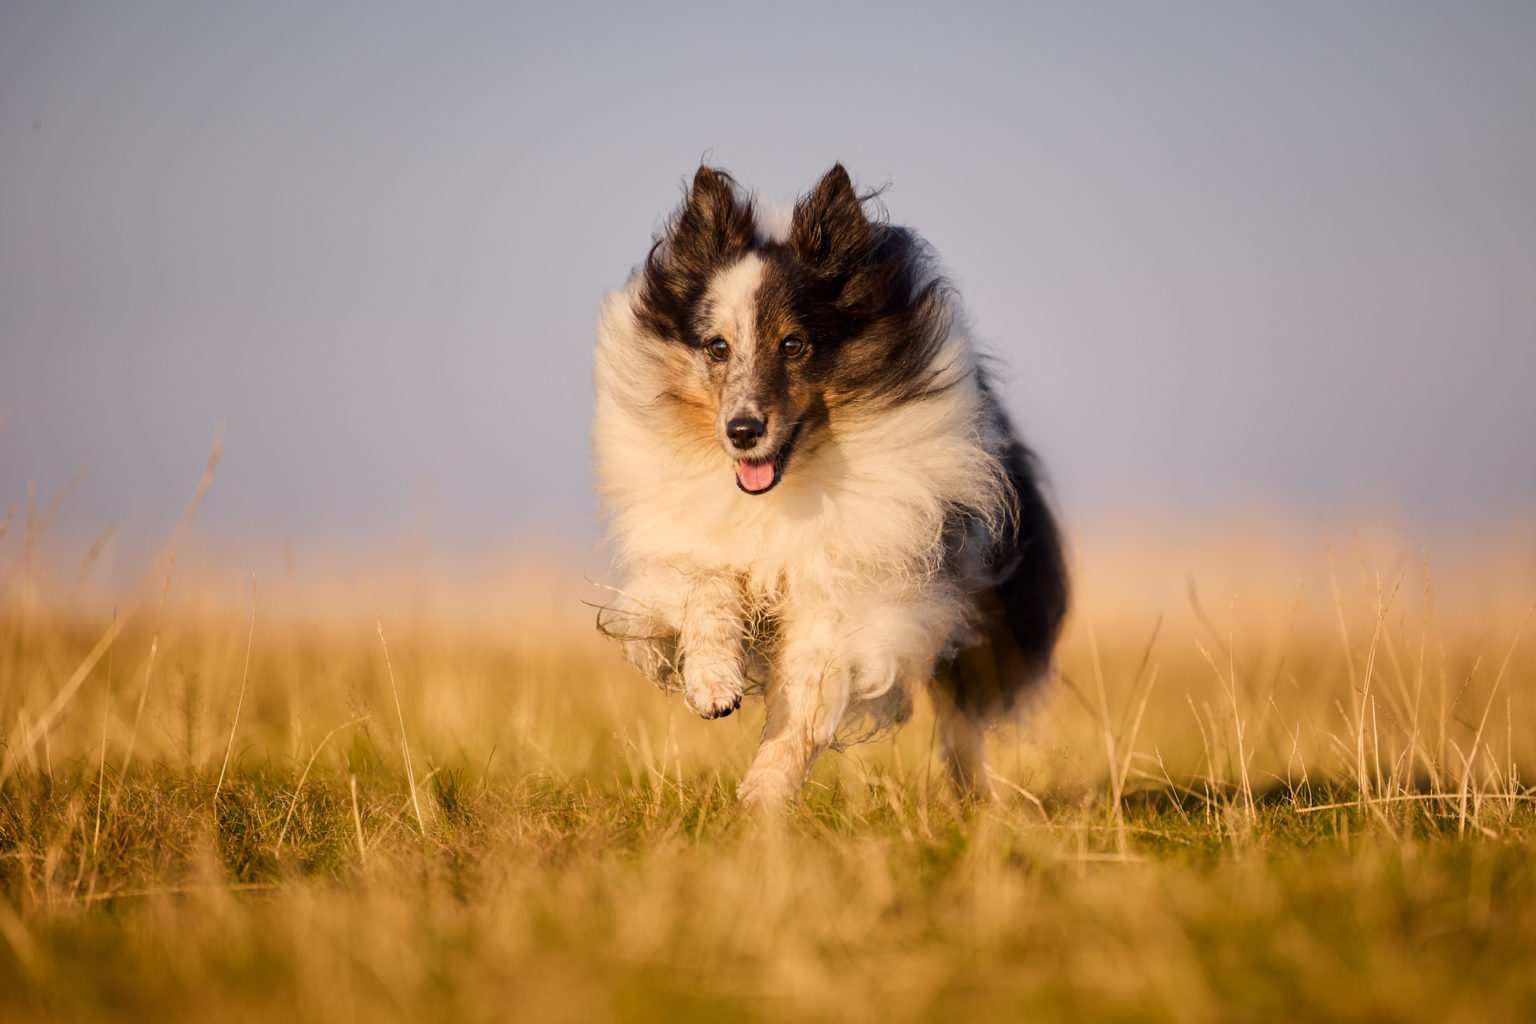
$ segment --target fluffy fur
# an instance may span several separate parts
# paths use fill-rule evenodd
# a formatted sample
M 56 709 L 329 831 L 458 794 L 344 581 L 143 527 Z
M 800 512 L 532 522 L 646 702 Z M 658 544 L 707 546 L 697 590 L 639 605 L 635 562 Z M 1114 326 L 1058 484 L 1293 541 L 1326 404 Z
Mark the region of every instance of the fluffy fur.
M 625 580 L 598 622 L 642 673 L 708 718 L 728 715 L 749 691 L 762 690 L 768 710 L 761 745 L 737 793 L 749 804 L 771 808 L 797 795 L 815 758 L 828 746 L 906 720 L 916 687 L 928 686 L 955 783 L 966 792 L 987 793 L 983 727 L 1009 709 L 1046 673 L 1067 602 L 1067 584 L 1057 529 L 1037 483 L 1033 460 L 991 392 L 954 295 L 916 234 L 871 218 L 840 164 L 795 205 L 786 234 L 763 231 L 753 201 L 722 171 L 700 166 L 691 189 L 623 290 L 607 297 L 597 327 L 594 447 L 598 484 Z

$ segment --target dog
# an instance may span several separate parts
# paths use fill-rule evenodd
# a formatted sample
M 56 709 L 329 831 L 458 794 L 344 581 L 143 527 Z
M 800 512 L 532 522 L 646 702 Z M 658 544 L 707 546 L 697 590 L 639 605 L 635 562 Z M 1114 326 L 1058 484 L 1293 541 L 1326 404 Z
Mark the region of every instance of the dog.
M 703 165 L 642 263 L 600 309 L 595 352 L 594 472 L 623 582 L 598 617 L 599 629 L 620 640 L 626 660 L 708 720 L 730 715 L 748 692 L 762 692 L 767 711 L 761 743 L 736 795 L 753 809 L 774 809 L 796 799 L 817 756 L 829 747 L 880 733 L 908 719 L 916 690 L 927 687 L 952 781 L 963 795 L 989 796 L 984 728 L 1016 707 L 1047 675 L 1068 602 L 1068 581 L 1058 529 L 1042 489 L 1034 454 L 1020 441 L 992 388 L 955 294 L 917 233 L 868 215 L 879 194 L 859 194 L 840 163 L 795 203 L 787 225 L 774 230 L 728 173 Z

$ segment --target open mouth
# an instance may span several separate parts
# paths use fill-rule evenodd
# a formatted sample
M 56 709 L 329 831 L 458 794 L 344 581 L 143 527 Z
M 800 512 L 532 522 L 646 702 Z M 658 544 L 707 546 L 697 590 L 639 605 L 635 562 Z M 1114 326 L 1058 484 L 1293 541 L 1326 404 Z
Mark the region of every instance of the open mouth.
M 752 459 L 741 459 L 736 462 L 736 482 L 739 489 L 746 493 L 755 495 L 765 493 L 773 488 L 781 479 L 784 465 L 790 455 L 799 426 L 776 452 L 766 458 Z

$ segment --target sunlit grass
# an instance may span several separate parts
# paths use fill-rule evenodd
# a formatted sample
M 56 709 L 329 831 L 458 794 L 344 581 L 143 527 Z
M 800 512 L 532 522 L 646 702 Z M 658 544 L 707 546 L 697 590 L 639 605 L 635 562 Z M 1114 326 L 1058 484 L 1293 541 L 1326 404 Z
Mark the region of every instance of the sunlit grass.
M 1060 654 L 1061 678 L 1022 726 L 992 736 L 999 802 L 962 807 L 946 791 L 924 710 L 892 740 L 849 748 L 822 760 L 802 801 L 781 825 L 756 823 L 738 810 L 733 792 L 761 723 L 761 706 L 705 723 L 637 678 L 592 627 L 579 572 L 524 569 L 495 584 L 316 589 L 161 562 L 131 600 L 76 601 L 32 569 L 9 571 L 0 622 L 0 705 L 6 740 L 0 798 L 0 1018 L 13 1019 L 737 1019 L 760 1020 L 1153 1019 L 1521 1020 L 1536 1017 L 1536 794 L 1527 782 L 1536 754 L 1530 692 L 1536 677 L 1536 640 L 1525 633 L 1532 581 L 1522 560 L 1437 566 L 1410 547 L 1375 563 L 1364 541 L 1254 556 L 1270 539 L 1260 530 L 1240 540 L 1095 549 L 1093 533 L 1080 540 L 1077 606 Z

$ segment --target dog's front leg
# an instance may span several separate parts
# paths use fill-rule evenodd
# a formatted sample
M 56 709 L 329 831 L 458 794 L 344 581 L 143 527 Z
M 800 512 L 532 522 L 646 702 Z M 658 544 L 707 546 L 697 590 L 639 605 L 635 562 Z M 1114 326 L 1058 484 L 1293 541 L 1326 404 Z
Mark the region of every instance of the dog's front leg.
M 778 809 L 798 795 L 816 758 L 831 744 L 850 702 L 850 668 L 837 657 L 843 624 L 837 615 L 785 623 L 782 656 L 779 669 L 770 681 L 766 694 L 766 719 L 762 742 L 737 791 L 740 801 L 757 811 Z
M 710 719 L 727 716 L 740 705 L 745 686 L 745 599 L 740 578 L 721 572 L 701 572 L 692 576 L 684 606 L 680 637 L 685 701 L 702 717 Z

